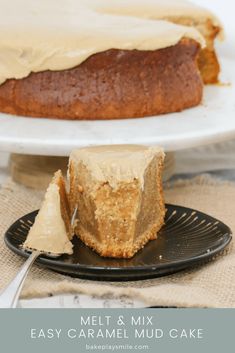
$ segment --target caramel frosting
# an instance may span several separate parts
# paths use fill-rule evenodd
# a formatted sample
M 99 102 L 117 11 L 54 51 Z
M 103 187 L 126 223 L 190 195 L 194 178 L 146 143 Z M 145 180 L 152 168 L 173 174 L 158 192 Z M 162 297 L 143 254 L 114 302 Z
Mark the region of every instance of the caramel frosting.
M 208 12 L 183 1 L 128 0 L 105 1 L 99 0 L 42 0 L 38 1 L 26 0 L 18 0 L 10 1 L 0 0 L 1 7 L 0 16 L 0 84 L 11 78 L 20 79 L 27 76 L 32 72 L 37 72 L 47 70 L 63 70 L 77 66 L 93 54 L 113 48 L 127 50 L 156 50 L 177 44 L 183 37 L 192 38 L 204 46 L 205 42 L 203 37 L 195 28 L 178 25 L 162 20 L 155 20 L 159 17 L 164 18 L 166 13 L 178 11 L 193 15 L 197 14 L 197 19 L 202 15 L 209 16 Z
M 150 147 L 139 145 L 109 145 L 105 146 L 96 146 L 84 148 L 72 151 L 70 157 L 70 161 L 72 160 L 75 165 L 79 163 L 83 164 L 89 171 L 98 188 L 100 184 L 108 182 L 111 187 L 115 189 L 120 182 L 132 182 L 134 178 L 138 180 L 142 189 L 144 188 L 144 173 L 146 168 L 154 157 L 158 154 L 163 156 L 164 154 L 161 148 L 157 147 Z
M 61 214 L 61 206 L 59 188 L 57 184 L 51 183 L 48 188 L 41 208 L 38 214 L 32 227 L 31 227 L 26 240 L 24 244 L 23 243 L 23 248 L 28 249 L 37 250 L 54 254 L 58 254 L 58 255 L 66 253 L 71 255 L 73 246 L 69 240 L 64 221 Z
M 197 22 L 203 22 L 210 19 L 213 25 L 222 27 L 221 23 L 217 16 L 209 10 L 203 7 L 197 5 L 190 1 L 184 0 L 117 0 L 115 6 L 113 1 L 107 0 L 83 0 L 87 5 L 103 13 L 115 14 L 120 15 L 134 16 L 142 18 L 155 19 L 185 18 L 190 18 Z

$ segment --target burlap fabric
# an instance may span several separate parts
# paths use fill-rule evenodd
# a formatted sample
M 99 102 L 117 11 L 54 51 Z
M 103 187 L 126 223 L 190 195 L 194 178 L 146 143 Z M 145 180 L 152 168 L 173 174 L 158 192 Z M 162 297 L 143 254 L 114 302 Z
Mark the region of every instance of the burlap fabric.
M 62 293 L 83 293 L 93 295 L 118 297 L 123 296 L 139 298 L 149 305 L 188 307 L 235 307 L 235 249 L 232 242 L 226 254 L 203 266 L 169 276 L 155 279 L 133 282 L 114 283 L 96 282 L 71 278 L 51 271 L 34 266 L 27 279 L 22 292 L 22 298 L 30 298 Z M 221 220 L 227 224 L 235 231 L 235 184 L 217 181 L 205 175 L 187 181 L 178 181 L 172 185 L 168 184 L 165 188 L 165 197 L 167 202 L 195 208 L 211 215 Z M 0 191 L 0 288 L 4 287 L 15 274 L 24 260 L 7 249 L 3 241 L 3 234 L 12 222 L 24 214 L 38 208 L 42 197 L 42 193 L 29 190 L 10 181 L 4 185 Z

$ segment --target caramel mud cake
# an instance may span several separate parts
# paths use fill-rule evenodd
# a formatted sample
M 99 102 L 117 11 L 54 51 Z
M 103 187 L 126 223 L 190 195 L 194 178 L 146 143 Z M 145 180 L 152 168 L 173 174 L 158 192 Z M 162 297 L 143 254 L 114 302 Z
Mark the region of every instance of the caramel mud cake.
M 73 246 L 70 240 L 73 234 L 70 224 L 70 211 L 66 191 L 63 177 L 60 171 L 55 173 L 55 174 L 47 190 L 41 207 L 33 225 L 30 229 L 26 240 L 23 245 L 23 248 L 33 250 L 37 250 L 54 254 L 72 254 L 72 250 Z
M 66 119 L 108 119 L 141 117 L 178 111 L 198 105 L 201 101 L 203 88 L 202 79 L 198 67 L 198 60 L 201 50 L 206 47 L 206 41 L 196 28 L 172 22 L 185 22 L 162 16 L 163 19 L 152 18 L 154 13 L 156 18 L 162 2 L 137 1 L 137 9 L 145 9 L 135 13 L 136 1 L 99 1 L 71 0 L 68 7 L 67 0 L 15 1 L 1 1 L 0 24 L 1 33 L 0 44 L 0 111 L 17 115 Z M 173 9 L 182 8 L 177 1 Z M 173 3 L 167 3 L 166 12 Z M 194 13 L 194 6 L 190 13 Z
M 164 155 L 161 149 L 136 145 L 116 145 L 112 146 L 102 146 L 85 148 L 73 151 L 70 156 L 69 165 L 70 192 L 69 197 L 72 212 L 78 206 L 78 218 L 75 233 L 86 244 L 102 256 L 109 257 L 130 258 L 149 241 L 157 238 L 157 233 L 164 223 L 165 208 L 163 199 L 161 178 Z
M 177 24 L 194 27 L 202 34 L 206 41 L 206 45 L 200 52 L 198 58 L 198 64 L 204 83 L 214 83 L 218 82 L 218 75 L 220 71 L 220 67 L 214 46 L 214 42 L 217 37 L 221 39 L 223 38 L 223 30 L 222 25 L 218 18 L 213 13 L 207 9 L 199 6 L 190 1 L 184 0 L 132 0 L 117 0 L 118 5 L 114 6 L 110 0 L 84 0 L 89 4 L 96 8 L 99 11 L 111 14 L 131 16 L 139 17 L 157 20 L 166 20 Z

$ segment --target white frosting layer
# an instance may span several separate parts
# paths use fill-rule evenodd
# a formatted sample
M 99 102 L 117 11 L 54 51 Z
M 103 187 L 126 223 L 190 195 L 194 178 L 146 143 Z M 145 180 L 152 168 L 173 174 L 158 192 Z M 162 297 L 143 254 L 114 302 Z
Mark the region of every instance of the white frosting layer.
M 75 164 L 82 163 L 89 171 L 92 176 L 93 180 L 99 188 L 100 183 L 104 183 L 108 182 L 111 187 L 116 188 L 120 182 L 133 182 L 133 179 L 137 179 L 142 187 L 144 186 L 144 173 L 151 160 L 157 155 L 162 158 L 165 156 L 161 148 L 157 147 L 150 147 L 139 145 L 111 145 L 105 146 L 97 146 L 84 148 L 72 151 L 70 158 Z
M 65 253 L 72 254 L 72 249 L 73 245 L 69 240 L 64 221 L 61 214 L 61 207 L 60 200 L 59 187 L 55 184 L 51 183 L 48 188 L 41 208 L 37 216 L 33 225 L 30 229 L 29 233 L 23 247 L 26 248 L 56 254 L 63 254 Z
M 198 18 L 202 16 L 215 18 L 208 12 L 181 0 L 176 1 L 135 0 L 44 0 L 37 1 L 33 0 L 0 0 L 1 9 L 0 14 L 0 84 L 9 78 L 19 79 L 27 76 L 31 72 L 37 72 L 47 70 L 62 70 L 76 66 L 93 54 L 113 48 L 122 49 L 154 50 L 174 45 L 183 37 L 191 38 L 197 41 L 203 46 L 204 40 L 197 30 L 193 28 L 173 24 L 169 22 L 155 20 L 164 17 L 166 13 L 184 13 Z

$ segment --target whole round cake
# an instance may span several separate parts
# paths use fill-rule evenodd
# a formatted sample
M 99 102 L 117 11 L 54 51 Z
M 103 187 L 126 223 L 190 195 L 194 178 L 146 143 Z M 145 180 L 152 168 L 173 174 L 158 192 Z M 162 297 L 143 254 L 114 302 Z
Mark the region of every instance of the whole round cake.
M 12 12 L 12 1 L 4 2 L 1 9 L 0 68 L 0 111 L 17 115 L 66 119 L 113 119 L 141 117 L 179 111 L 198 105 L 201 101 L 203 90 L 203 83 L 213 83 L 218 81 L 219 66 L 213 45 L 214 39 L 221 31 L 221 26 L 217 18 L 208 11 L 186 1 L 178 0 L 159 1 L 153 0 L 119 0 L 112 2 L 105 0 L 71 0 L 69 4 L 66 0 L 52 1 L 42 0 L 36 3 L 23 0 L 14 2 L 15 12 Z

